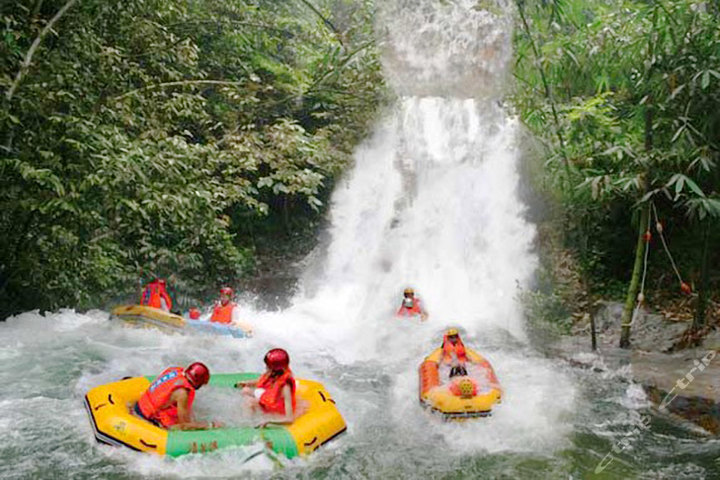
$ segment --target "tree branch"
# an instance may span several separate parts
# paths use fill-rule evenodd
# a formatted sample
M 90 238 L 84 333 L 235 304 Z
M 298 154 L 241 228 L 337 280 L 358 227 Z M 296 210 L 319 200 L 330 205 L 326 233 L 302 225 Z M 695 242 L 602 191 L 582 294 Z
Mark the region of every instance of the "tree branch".
M 31 61 L 33 56 L 43 39 L 52 29 L 55 24 L 66 12 L 70 8 L 79 0 L 69 0 L 55 15 L 45 26 L 36 38 L 29 49 L 16 75 L 15 79 L 6 93 L 6 98 L 8 102 L 11 100 L 18 86 L 30 67 Z
M 298 0 L 305 5 L 314 12 L 317 16 L 321 18 L 324 24 L 330 28 L 334 33 L 339 42 L 343 47 L 345 46 L 343 41 L 342 32 L 334 26 L 334 24 L 329 20 L 308 0 Z
M 190 80 L 186 81 L 180 81 L 168 82 L 146 86 L 136 89 L 113 98 L 113 100 L 117 101 L 142 91 L 154 90 L 172 86 L 197 85 L 214 85 L 237 86 L 242 85 L 242 82 L 234 82 L 214 80 Z

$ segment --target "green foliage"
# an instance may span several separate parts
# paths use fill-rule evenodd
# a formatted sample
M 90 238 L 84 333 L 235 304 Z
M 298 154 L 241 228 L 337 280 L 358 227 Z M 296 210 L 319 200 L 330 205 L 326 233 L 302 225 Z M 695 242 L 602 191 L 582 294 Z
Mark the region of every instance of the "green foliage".
M 0 314 L 24 309 L 100 305 L 107 297 L 136 288 L 139 275 L 172 275 L 185 294 L 235 279 L 251 266 L 255 239 L 246 236 L 242 223 L 288 223 L 289 204 L 299 223 L 311 222 L 320 213 L 332 180 L 348 163 L 353 146 L 365 135 L 371 116 L 384 95 L 379 63 L 372 38 L 372 5 L 332 0 L 271 2 L 228 0 L 110 0 L 56 1 L 26 0 L 0 6 L 0 89 L 4 106 L 0 112 L 0 301 Z
M 592 267 L 600 265 L 608 276 L 596 280 L 606 285 L 626 278 L 637 230 L 628 228 L 633 213 L 651 201 L 667 223 L 708 222 L 717 217 L 720 198 L 720 88 L 720 14 L 715 4 L 698 0 L 622 1 L 590 0 L 517 1 L 527 28 L 518 29 L 515 39 L 518 88 L 513 98 L 524 123 L 544 142 L 548 153 L 546 185 L 564 207 L 566 229 L 572 244 L 580 251 L 589 274 L 604 276 Z M 674 235 L 690 234 L 691 228 L 673 230 Z M 696 261 L 684 264 L 690 271 L 697 271 Z M 700 242 L 696 241 L 694 258 L 699 258 Z M 625 237 L 624 249 L 612 244 Z M 709 257 L 708 262 L 718 261 L 717 255 Z

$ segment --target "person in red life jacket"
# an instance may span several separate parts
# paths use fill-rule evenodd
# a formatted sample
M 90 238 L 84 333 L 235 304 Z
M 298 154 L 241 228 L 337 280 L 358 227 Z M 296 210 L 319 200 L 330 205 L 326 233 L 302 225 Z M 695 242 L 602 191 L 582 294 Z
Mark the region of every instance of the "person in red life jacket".
M 243 392 L 251 409 L 255 411 L 259 408 L 263 413 L 277 416 L 272 422 L 285 423 L 293 421 L 296 408 L 296 387 L 292 372 L 289 367 L 289 355 L 284 349 L 276 348 L 267 352 L 264 358 L 267 369 L 265 373 L 256 380 L 236 383 L 236 388 L 243 388 Z
M 187 430 L 213 428 L 220 424 L 193 421 L 192 408 L 196 390 L 208 383 L 210 376 L 209 369 L 202 363 L 196 362 L 183 369 L 179 367 L 170 367 L 166 369 L 156 378 L 142 395 L 134 407 L 135 414 L 159 427 Z
M 241 313 L 240 308 L 232 299 L 234 292 L 232 288 L 228 287 L 223 287 L 220 291 L 220 299 L 218 303 L 216 303 L 209 321 L 224 324 L 230 324 L 242 328 L 247 334 L 252 335 L 252 327 L 248 324 L 242 321 L 240 317 Z
M 145 286 L 141 296 L 140 305 L 143 305 L 163 310 L 169 312 L 172 307 L 172 301 L 170 296 L 167 291 L 166 281 L 163 279 L 156 279 Z
M 215 306 L 212 314 L 210 318 L 210 321 L 218 323 L 228 324 L 232 323 L 233 315 L 237 309 L 237 304 L 231 300 L 234 293 L 232 288 L 228 287 L 222 287 L 220 290 L 220 300 Z
M 467 356 L 465 348 L 459 334 L 458 330 L 454 328 L 450 328 L 445 333 L 443 339 L 442 348 L 441 363 L 451 365 L 453 369 L 460 367 L 464 368 L 464 366 L 467 361 Z
M 406 317 L 419 315 L 422 321 L 426 320 L 428 316 L 427 312 L 422 308 L 420 299 L 416 296 L 413 288 L 407 287 L 403 293 L 403 301 L 396 314 L 396 316 L 406 316 Z

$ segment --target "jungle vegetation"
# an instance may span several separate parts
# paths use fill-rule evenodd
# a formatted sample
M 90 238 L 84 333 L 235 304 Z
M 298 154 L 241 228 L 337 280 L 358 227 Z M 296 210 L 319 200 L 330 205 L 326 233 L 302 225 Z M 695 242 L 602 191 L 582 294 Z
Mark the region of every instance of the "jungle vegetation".
M 251 269 L 258 244 L 282 241 L 287 232 L 302 230 L 318 220 L 333 180 L 348 163 L 353 146 L 366 134 L 370 119 L 385 95 L 372 29 L 371 1 L 325 0 L 22 0 L 0 3 L 0 318 L 23 310 L 100 306 L 113 294 L 136 291 L 139 281 L 171 276 L 175 289 L 187 293 L 231 282 Z
M 524 123 L 542 143 L 544 160 L 543 186 L 559 207 L 558 229 L 562 231 L 564 244 L 579 257 L 589 288 L 604 295 L 623 294 L 625 302 L 621 346 L 629 346 L 633 308 L 663 291 L 688 296 L 694 310 L 691 330 L 701 331 L 717 320 L 710 315 L 712 298 L 718 291 L 720 256 L 720 97 L 720 4 L 716 1 L 684 0 L 516 0 L 518 23 L 515 38 L 515 75 L 518 85 L 512 99 Z

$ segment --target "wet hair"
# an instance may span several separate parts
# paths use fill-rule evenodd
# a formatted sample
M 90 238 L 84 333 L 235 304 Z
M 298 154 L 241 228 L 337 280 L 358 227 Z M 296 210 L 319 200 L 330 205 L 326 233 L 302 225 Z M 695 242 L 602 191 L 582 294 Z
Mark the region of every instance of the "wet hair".
M 452 367 L 449 374 L 449 378 L 452 378 L 456 376 L 467 376 L 467 370 L 464 366 L 460 365 L 458 365 Z

